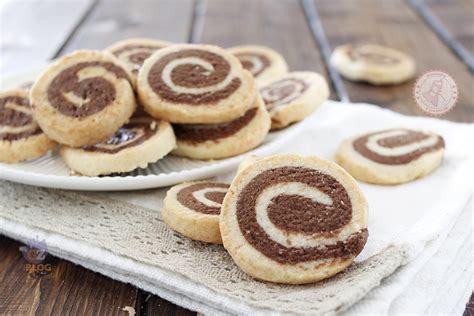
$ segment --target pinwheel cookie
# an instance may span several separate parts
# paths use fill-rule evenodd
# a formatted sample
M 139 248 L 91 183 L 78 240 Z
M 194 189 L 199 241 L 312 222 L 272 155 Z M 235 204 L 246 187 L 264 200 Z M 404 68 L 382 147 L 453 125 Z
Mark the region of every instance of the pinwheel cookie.
M 214 159 L 223 158 L 240 154 L 256 147 L 262 143 L 270 128 L 270 117 L 260 96 L 258 96 L 253 107 L 240 117 L 229 122 L 214 124 L 176 124 L 173 126 L 177 137 L 177 147 L 173 152 L 175 155 L 199 159 Z
M 336 48 L 331 57 L 331 63 L 342 75 L 348 79 L 356 81 L 365 81 L 377 85 L 401 83 L 413 77 L 415 72 L 415 62 L 411 57 L 404 53 L 387 47 L 376 45 L 345 45 Z
M 59 143 L 74 147 L 95 144 L 106 140 L 111 137 L 116 130 L 129 120 L 135 109 L 136 103 L 129 73 L 120 61 L 109 53 L 94 51 L 78 51 L 62 58 L 48 67 L 35 82 L 30 93 L 35 118 L 43 131 L 51 138 Z
M 291 72 L 271 82 L 267 85 L 261 88 L 260 91 L 266 105 L 267 109 L 270 113 L 272 121 L 272 129 L 277 129 L 285 127 L 292 123 L 300 121 L 307 117 L 321 105 L 329 97 L 329 89 L 325 79 L 319 74 L 312 72 Z
M 288 71 L 288 67 L 285 60 L 279 53 L 268 47 L 251 45 L 247 45 L 245 46 L 238 46 L 227 49 L 228 51 L 235 55 L 241 62 L 244 68 L 251 72 L 251 73 L 255 78 L 258 85 L 261 86 L 287 73 Z
M 139 38 L 131 38 L 133 39 L 128 39 L 114 43 L 113 45 L 105 49 L 105 50 L 110 52 L 124 62 L 128 69 L 132 74 L 134 80 L 136 80 L 136 77 L 140 68 L 146 59 L 152 55 L 156 51 L 167 46 L 171 45 L 171 43 L 163 41 L 151 39 Z
M 201 123 L 205 124 L 226 122 L 237 118 L 244 114 L 253 104 L 257 92 L 253 77 L 249 72 L 243 69 L 241 64 L 235 56 L 216 46 L 182 44 L 184 45 L 175 45 L 159 50 L 146 60 L 139 72 L 137 83 L 139 98 L 146 111 L 156 118 L 160 118 L 175 123 Z
M 174 186 L 168 191 L 164 201 L 164 208 L 162 213 L 163 219 L 170 227 L 186 236 L 196 240 L 212 243 L 222 243 L 219 227 L 219 218 L 221 209 L 221 205 L 229 186 L 228 184 L 202 181 L 203 182 L 189 182 Z
M 370 133 L 345 140 L 338 149 L 336 155 L 336 161 L 357 179 L 366 182 L 380 184 L 395 184 L 407 182 L 427 175 L 437 168 L 441 164 L 443 157 L 445 144 L 442 137 L 433 133 L 419 131 L 407 129 L 390 129 Z
M 43 133 L 33 117 L 27 92 L 20 89 L 14 89 L 0 92 L 0 162 L 13 163 L 38 157 L 43 155 L 48 151 L 54 148 L 56 143 L 50 139 Z
M 241 170 L 233 181 L 225 198 L 221 209 L 220 228 L 224 246 L 240 268 L 255 278 L 278 283 L 301 284 L 313 282 L 327 278 L 345 269 L 362 250 L 368 237 L 367 224 L 367 202 L 356 182 L 348 173 L 332 162 L 314 157 L 303 157 L 295 155 L 279 155 L 261 159 Z
M 67 166 L 72 170 L 83 175 L 92 176 L 131 171 L 139 167 L 144 168 L 150 163 L 155 162 L 162 158 L 174 148 L 176 143 L 174 134 L 171 125 L 167 122 L 153 119 L 147 115 L 139 112 L 126 124 L 115 132 L 113 136 L 103 143 L 75 148 L 64 146 L 61 149 L 61 154 Z

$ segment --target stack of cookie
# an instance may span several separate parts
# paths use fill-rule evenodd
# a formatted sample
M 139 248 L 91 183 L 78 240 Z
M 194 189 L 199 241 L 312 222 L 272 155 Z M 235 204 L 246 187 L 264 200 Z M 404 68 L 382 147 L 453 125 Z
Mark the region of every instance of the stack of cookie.
M 284 128 L 293 123 L 301 121 L 315 111 L 329 97 L 329 89 L 327 84 L 325 78 L 317 73 L 308 71 L 292 72 L 288 73 L 288 67 L 283 57 L 277 52 L 267 47 L 251 45 L 231 47 L 229 51 L 237 57 L 241 62 L 244 68 L 250 71 L 255 78 L 266 107 L 270 114 L 272 122 L 271 127 L 272 130 Z
M 139 100 L 147 112 L 153 116 L 172 122 L 176 133 L 177 148 L 172 152 L 176 155 L 193 158 L 208 159 L 229 157 L 252 149 L 262 142 L 270 128 L 270 119 L 262 100 L 258 93 L 254 79 L 250 73 L 244 69 L 238 59 L 228 52 L 216 46 L 183 44 L 170 46 L 160 50 L 146 60 L 139 72 L 137 82 Z
M 314 111 L 328 96 L 327 84 L 319 74 L 308 72 L 288 73 L 288 67 L 283 57 L 272 49 L 260 46 L 238 46 L 227 50 L 209 45 L 176 44 L 156 40 L 137 38 L 118 42 L 102 51 L 77 51 L 60 59 L 48 67 L 37 79 L 31 87 L 6 91 L 0 101 L 0 161 L 11 163 L 39 157 L 60 143 L 63 160 L 74 173 L 91 176 L 131 171 L 157 161 L 169 153 L 195 159 L 219 159 L 241 154 L 254 148 L 262 143 L 270 129 L 282 128 L 303 119 Z M 26 90 L 30 90 L 29 98 Z

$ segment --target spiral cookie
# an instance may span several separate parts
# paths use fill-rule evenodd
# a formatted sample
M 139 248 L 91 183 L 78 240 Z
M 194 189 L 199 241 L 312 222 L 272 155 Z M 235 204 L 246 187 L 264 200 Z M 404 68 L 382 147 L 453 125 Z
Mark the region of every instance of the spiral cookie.
M 19 89 L 6 90 L 0 93 L 0 162 L 13 163 L 38 157 L 43 155 L 48 151 L 54 148 L 56 144 L 43 133 L 33 118 L 27 91 Z
M 415 62 L 411 57 L 404 53 L 387 47 L 376 45 L 345 45 L 336 48 L 331 57 L 331 63 L 343 76 L 350 80 L 359 81 L 365 81 L 377 85 L 401 83 L 413 77 L 415 73 Z
M 250 73 L 244 70 L 237 58 L 220 48 L 208 45 L 184 45 L 175 45 L 159 50 L 146 60 L 139 72 L 138 79 L 138 90 L 140 101 L 151 115 L 175 123 L 220 123 L 232 120 L 241 116 L 252 106 L 256 93 L 256 88 L 254 80 Z
M 127 68 L 132 74 L 134 80 L 136 80 L 136 77 L 140 68 L 146 59 L 152 55 L 156 51 L 162 48 L 169 46 L 171 43 L 163 41 L 150 39 L 140 38 L 134 38 L 117 42 L 105 50 L 112 53 L 126 64 Z
M 177 147 L 173 152 L 175 155 L 199 159 L 215 159 L 233 156 L 240 154 L 256 147 L 262 143 L 270 128 L 270 117 L 260 96 L 258 96 L 253 107 L 240 117 L 229 122 L 217 124 L 174 124 L 174 128 L 177 139 Z
M 94 145 L 85 146 L 81 148 L 73 148 L 65 146 L 61 147 L 61 155 L 69 168 L 80 174 L 90 176 L 104 175 L 121 172 L 129 172 L 139 167 L 144 168 L 150 163 L 155 162 L 163 157 L 167 154 L 175 147 L 176 143 L 175 137 L 171 126 L 168 122 L 155 120 L 146 115 L 139 112 L 130 121 L 122 127 L 110 138 L 106 142 Z
M 130 76 L 120 61 L 111 54 L 97 51 L 78 51 L 60 59 L 48 67 L 36 81 L 31 90 L 31 97 L 34 114 L 41 128 L 49 137 L 58 142 L 73 147 L 77 147 L 99 143 L 111 137 L 116 130 L 129 120 L 135 109 L 136 105 L 134 93 L 130 81 Z
M 432 133 L 400 128 L 379 131 L 348 139 L 343 142 L 337 151 L 336 156 L 338 163 L 357 179 L 365 182 L 379 184 L 395 184 L 407 182 L 427 175 L 434 170 L 441 164 L 443 157 L 445 144 L 442 137 Z
M 261 94 L 272 119 L 272 129 L 277 129 L 285 127 L 292 123 L 300 121 L 307 117 L 327 99 L 329 95 L 329 89 L 325 79 L 319 74 L 312 72 L 291 72 L 272 82 L 260 89 Z
M 367 224 L 367 202 L 354 179 L 334 163 L 314 157 L 303 157 L 295 155 L 279 155 L 258 160 L 240 171 L 231 185 L 222 205 L 220 227 L 224 246 L 240 268 L 257 279 L 274 282 L 292 284 L 300 284 L 313 282 L 327 278 L 341 271 L 350 264 L 362 250 L 368 237 Z
M 228 184 L 212 182 L 203 181 L 199 182 L 190 182 L 177 185 L 173 187 L 168 191 L 164 201 L 164 208 L 162 212 L 163 219 L 171 228 L 192 239 L 212 243 L 222 243 L 219 227 L 219 218 L 221 209 L 221 205 L 229 186 Z
M 267 47 L 250 45 L 248 46 L 238 46 L 227 49 L 228 51 L 235 55 L 240 61 L 245 69 L 251 72 L 251 73 L 255 78 L 258 85 L 261 86 L 288 72 L 288 67 L 283 57 L 277 52 Z

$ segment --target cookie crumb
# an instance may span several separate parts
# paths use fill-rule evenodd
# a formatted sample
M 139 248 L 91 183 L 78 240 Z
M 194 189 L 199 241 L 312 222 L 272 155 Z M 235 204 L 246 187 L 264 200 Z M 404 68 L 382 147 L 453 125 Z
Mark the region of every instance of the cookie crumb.
M 122 308 L 122 311 L 128 312 L 129 316 L 135 316 L 136 314 L 136 312 L 134 308 L 130 306 L 126 306 Z

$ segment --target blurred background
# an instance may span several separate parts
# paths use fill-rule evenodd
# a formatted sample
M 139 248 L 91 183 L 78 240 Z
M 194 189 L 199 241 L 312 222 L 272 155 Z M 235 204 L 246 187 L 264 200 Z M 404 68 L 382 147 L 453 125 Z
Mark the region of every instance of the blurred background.
M 329 55 L 336 46 L 344 44 L 374 43 L 395 48 L 413 56 L 417 64 L 417 76 L 433 68 L 447 71 L 456 81 L 461 92 L 456 110 L 447 114 L 445 118 L 457 121 L 474 122 L 473 100 L 474 42 L 474 0 L 234 0 L 0 0 L 0 82 L 10 76 L 27 71 L 50 60 L 78 49 L 103 49 L 118 40 L 133 37 L 146 37 L 177 42 L 198 42 L 215 44 L 225 47 L 243 44 L 259 44 L 269 46 L 280 52 L 286 59 L 291 70 L 310 70 L 319 72 L 325 76 L 331 84 L 331 98 L 346 101 L 374 103 L 406 114 L 424 115 L 412 102 L 412 87 L 415 79 L 399 85 L 380 88 L 361 83 L 350 82 L 340 77 L 328 63 Z

